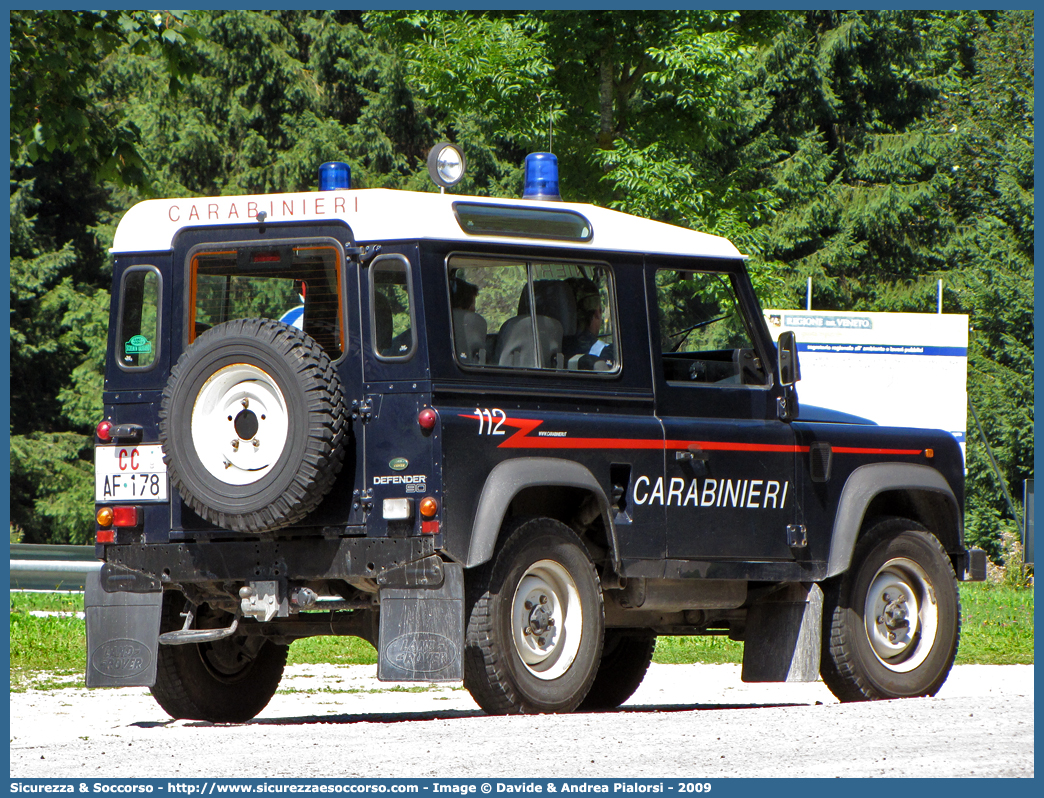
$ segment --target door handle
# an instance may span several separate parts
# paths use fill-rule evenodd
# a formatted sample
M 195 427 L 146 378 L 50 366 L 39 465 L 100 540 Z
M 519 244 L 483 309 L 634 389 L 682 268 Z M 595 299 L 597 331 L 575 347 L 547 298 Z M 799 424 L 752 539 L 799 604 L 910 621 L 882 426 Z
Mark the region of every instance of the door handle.
M 692 461 L 694 460 L 706 462 L 708 458 L 707 454 L 698 445 L 689 445 L 686 450 L 675 450 L 675 461 Z

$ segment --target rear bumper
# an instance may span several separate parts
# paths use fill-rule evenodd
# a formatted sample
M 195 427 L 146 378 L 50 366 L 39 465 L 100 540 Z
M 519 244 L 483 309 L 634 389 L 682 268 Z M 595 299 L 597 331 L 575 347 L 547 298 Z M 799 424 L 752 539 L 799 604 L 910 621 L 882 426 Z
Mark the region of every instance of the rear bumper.
M 402 538 L 324 538 L 310 537 L 298 539 L 111 545 L 104 548 L 104 562 L 154 577 L 162 584 L 191 584 L 207 582 L 273 580 L 311 581 L 357 577 L 377 579 L 383 572 L 434 554 L 434 540 L 430 537 Z

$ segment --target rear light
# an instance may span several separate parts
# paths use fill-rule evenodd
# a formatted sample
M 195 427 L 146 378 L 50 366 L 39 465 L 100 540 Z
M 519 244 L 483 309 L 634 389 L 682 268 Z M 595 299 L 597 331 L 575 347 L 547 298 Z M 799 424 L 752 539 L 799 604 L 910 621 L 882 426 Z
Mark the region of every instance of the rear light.
M 139 525 L 141 513 L 139 507 L 133 506 L 117 506 L 113 508 L 113 526 L 118 527 L 134 527 Z
M 96 430 L 96 434 L 99 440 L 103 441 L 107 441 L 111 439 L 111 434 L 113 426 L 112 422 L 108 420 L 104 420 L 98 424 Z
M 429 519 L 434 518 L 438 511 L 438 501 L 432 497 L 426 497 L 421 500 L 419 507 L 421 516 L 424 518 Z
M 117 506 L 113 507 L 102 507 L 97 510 L 96 519 L 99 527 L 134 527 L 139 526 L 142 518 L 141 508 L 134 506 Z
M 433 429 L 437 420 L 437 414 L 435 410 L 429 407 L 420 411 L 417 421 L 420 427 L 428 432 Z
M 433 520 L 431 521 L 422 521 L 422 534 L 437 534 L 439 531 L 439 520 Z

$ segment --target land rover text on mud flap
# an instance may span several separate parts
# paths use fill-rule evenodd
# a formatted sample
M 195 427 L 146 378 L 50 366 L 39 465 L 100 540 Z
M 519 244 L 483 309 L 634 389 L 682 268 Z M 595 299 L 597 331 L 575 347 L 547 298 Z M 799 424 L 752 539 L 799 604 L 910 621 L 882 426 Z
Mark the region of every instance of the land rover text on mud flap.
M 355 635 L 377 647 L 381 680 L 462 681 L 489 713 L 550 712 L 616 707 L 634 693 L 648 668 L 657 635 L 725 635 L 744 642 L 743 680 L 823 680 L 842 701 L 934 695 L 948 675 L 959 643 L 958 579 L 984 578 L 984 555 L 963 545 L 963 455 L 945 432 L 804 420 L 797 401 L 798 352 L 792 333 L 771 340 L 739 251 L 724 239 L 596 207 L 559 201 L 554 156 L 530 155 L 523 200 L 351 188 L 347 165 L 324 164 L 317 193 L 150 200 L 130 209 L 116 231 L 104 412 L 96 440 L 97 553 L 104 566 L 87 589 L 88 686 L 146 685 L 172 717 L 239 722 L 260 713 L 277 689 L 291 641 L 314 635 Z M 465 166 L 457 148 L 440 144 L 428 160 L 436 183 L 452 186 Z

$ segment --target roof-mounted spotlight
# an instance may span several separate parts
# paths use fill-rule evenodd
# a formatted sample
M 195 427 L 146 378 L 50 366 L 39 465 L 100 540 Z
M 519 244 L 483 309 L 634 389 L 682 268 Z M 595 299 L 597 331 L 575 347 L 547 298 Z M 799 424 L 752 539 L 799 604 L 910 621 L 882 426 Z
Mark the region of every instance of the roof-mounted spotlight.
M 429 152 L 427 162 L 429 174 L 434 183 L 442 189 L 450 188 L 461 181 L 465 173 L 466 163 L 463 152 L 454 144 L 447 142 L 439 142 Z
M 529 199 L 561 201 L 559 190 L 559 178 L 557 157 L 553 153 L 535 152 L 526 156 L 524 163 L 523 194 L 523 199 Z

